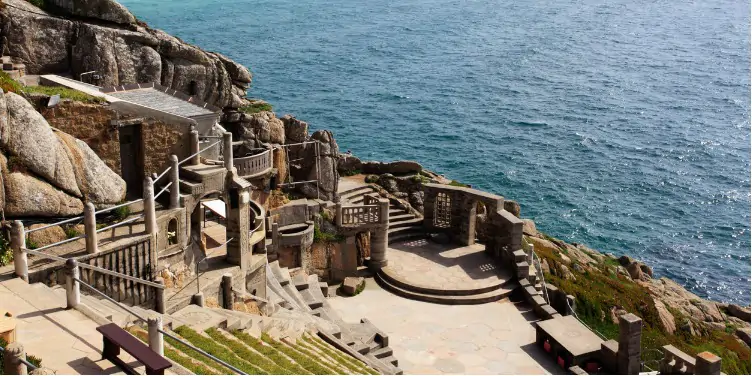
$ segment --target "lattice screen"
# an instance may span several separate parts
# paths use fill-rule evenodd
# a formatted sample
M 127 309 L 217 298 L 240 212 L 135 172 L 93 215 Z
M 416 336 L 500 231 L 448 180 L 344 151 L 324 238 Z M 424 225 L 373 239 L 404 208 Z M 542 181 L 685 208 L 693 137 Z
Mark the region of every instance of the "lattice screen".
M 450 227 L 451 221 L 451 198 L 445 193 L 438 193 L 436 197 L 435 203 L 434 222 L 434 226 L 442 228 L 446 228 Z

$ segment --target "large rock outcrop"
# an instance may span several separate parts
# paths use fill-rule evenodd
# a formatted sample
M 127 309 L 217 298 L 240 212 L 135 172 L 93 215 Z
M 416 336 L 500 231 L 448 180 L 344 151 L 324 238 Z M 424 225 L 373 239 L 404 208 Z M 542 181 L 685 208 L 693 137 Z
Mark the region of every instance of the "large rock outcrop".
M 116 1 L 112 0 L 44 0 L 48 7 L 54 8 L 60 12 L 79 17 L 90 18 L 121 24 L 131 24 L 136 22 L 135 17 L 122 5 Z
M 57 1 L 58 3 L 77 4 L 70 7 L 73 11 L 63 13 L 95 19 L 95 22 L 65 19 L 44 11 L 23 0 L 3 0 L 8 5 L 0 10 L 0 36 L 7 39 L 8 54 L 24 62 L 28 74 L 70 74 L 77 79 L 82 72 L 97 71 L 102 78 L 94 83 L 102 87 L 144 82 L 156 82 L 180 91 L 194 95 L 204 101 L 223 107 L 237 108 L 248 103 L 244 96 L 252 77 L 247 68 L 222 55 L 201 50 L 161 31 L 142 26 L 129 21 L 127 9 L 113 0 L 67 1 Z M 53 11 L 60 12 L 57 7 L 48 7 Z M 85 3 L 91 6 L 81 8 Z
M 6 217 L 25 216 L 68 216 L 82 213 L 85 201 L 90 201 L 99 207 L 121 202 L 126 196 L 126 183 L 102 161 L 86 143 L 58 130 L 53 129 L 26 99 L 14 93 L 4 93 L 0 90 L 0 207 L 4 210 Z

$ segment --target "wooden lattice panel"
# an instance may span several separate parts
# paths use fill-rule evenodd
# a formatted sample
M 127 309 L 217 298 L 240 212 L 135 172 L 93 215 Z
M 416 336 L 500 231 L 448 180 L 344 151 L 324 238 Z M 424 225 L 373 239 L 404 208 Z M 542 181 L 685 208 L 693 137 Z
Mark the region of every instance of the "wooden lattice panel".
M 451 198 L 445 193 L 438 193 L 436 197 L 435 203 L 434 222 L 434 226 L 442 228 L 446 228 L 450 227 L 451 223 Z

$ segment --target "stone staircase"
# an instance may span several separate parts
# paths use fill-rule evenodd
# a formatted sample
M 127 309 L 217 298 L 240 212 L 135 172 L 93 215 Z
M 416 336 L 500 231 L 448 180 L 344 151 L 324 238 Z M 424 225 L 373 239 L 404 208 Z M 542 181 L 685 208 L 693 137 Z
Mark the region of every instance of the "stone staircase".
M 328 292 L 329 286 L 325 283 L 319 282 L 317 275 L 306 275 L 301 271 L 291 276 L 288 268 L 281 268 L 278 262 L 271 262 L 267 271 L 270 300 L 281 307 L 272 317 L 282 317 L 291 316 L 298 319 L 302 316 L 313 316 L 319 331 L 330 341 L 334 342 L 340 350 L 346 351 L 355 356 L 359 355 L 365 359 L 367 364 L 382 373 L 387 374 L 402 374 L 402 370 L 398 366 L 398 361 L 393 355 L 393 351 L 388 345 L 388 336 L 375 327 L 366 319 L 361 319 L 361 323 L 345 323 L 328 303 L 324 294 Z
M 427 237 L 422 227 L 423 218 L 407 209 L 403 208 L 396 199 L 390 198 L 389 217 L 389 243 Z M 339 193 L 341 201 L 356 205 L 362 204 L 366 194 L 377 193 L 376 189 L 370 185 L 366 185 L 350 189 Z

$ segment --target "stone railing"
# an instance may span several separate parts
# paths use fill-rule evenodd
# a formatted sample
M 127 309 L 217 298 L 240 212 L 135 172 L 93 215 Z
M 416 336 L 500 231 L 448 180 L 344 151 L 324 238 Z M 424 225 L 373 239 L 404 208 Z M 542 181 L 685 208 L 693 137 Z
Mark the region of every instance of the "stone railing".
M 267 150 L 262 153 L 250 156 L 238 158 L 234 158 L 234 164 L 238 171 L 238 175 L 245 178 L 259 175 L 266 172 L 273 167 L 272 166 L 271 151 Z
M 337 216 L 339 224 L 344 226 L 353 225 L 373 224 L 380 223 L 381 219 L 379 205 L 362 205 L 358 206 L 338 206 Z
M 683 352 L 671 345 L 662 346 L 664 356 L 661 365 L 660 372 L 664 374 L 689 375 L 694 374 L 696 362 L 694 358 Z

